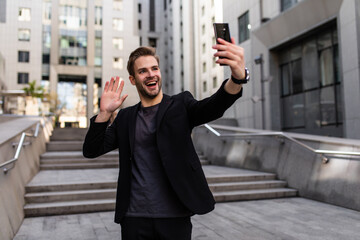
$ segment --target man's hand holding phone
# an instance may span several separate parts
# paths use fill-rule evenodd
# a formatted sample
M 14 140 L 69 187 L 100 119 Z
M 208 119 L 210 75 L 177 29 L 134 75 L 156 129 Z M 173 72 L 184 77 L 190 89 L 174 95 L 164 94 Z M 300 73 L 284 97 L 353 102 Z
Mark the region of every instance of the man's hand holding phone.
M 235 40 L 232 36 L 231 41 L 232 42 L 229 42 L 225 41 L 225 40 L 221 38 L 217 38 L 218 44 L 214 45 L 213 49 L 219 50 L 214 54 L 215 57 L 219 57 L 216 61 L 216 63 L 228 65 L 230 67 L 231 71 L 233 77 L 237 79 L 244 79 L 245 77 L 245 70 L 244 53 L 244 49 L 241 47 L 236 45 Z M 219 58 L 222 57 L 224 58 Z

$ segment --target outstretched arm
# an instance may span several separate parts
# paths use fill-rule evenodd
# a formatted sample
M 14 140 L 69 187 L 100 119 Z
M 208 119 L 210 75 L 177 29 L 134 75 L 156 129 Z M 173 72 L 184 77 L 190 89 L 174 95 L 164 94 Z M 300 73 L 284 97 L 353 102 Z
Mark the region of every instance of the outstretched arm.
M 120 81 L 119 78 L 120 77 L 116 77 L 116 79 L 112 78 L 110 82 L 108 80 L 106 83 L 100 101 L 100 112 L 97 116 L 95 120 L 95 122 L 107 122 L 110 118 L 113 112 L 120 107 L 127 97 L 128 95 L 126 94 L 121 97 L 121 95 L 124 85 L 124 81 Z M 120 86 L 119 87 L 119 82 L 120 82 Z

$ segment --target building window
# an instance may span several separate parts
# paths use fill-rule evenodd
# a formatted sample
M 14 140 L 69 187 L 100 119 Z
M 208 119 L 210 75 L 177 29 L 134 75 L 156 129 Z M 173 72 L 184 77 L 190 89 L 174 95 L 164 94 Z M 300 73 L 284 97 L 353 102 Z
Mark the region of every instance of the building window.
M 31 12 L 30 8 L 21 8 L 23 7 L 19 8 L 19 12 L 18 19 L 20 21 L 31 21 L 31 14 L 30 10 Z
M 206 92 L 207 90 L 207 82 L 205 81 L 203 81 L 203 92 Z
M 120 12 L 123 8 L 123 1 L 121 0 L 113 0 L 113 9 L 115 10 L 119 10 Z
M 338 136 L 339 132 L 335 129 L 342 124 L 342 98 L 340 88 L 341 82 L 338 61 L 339 63 L 337 36 L 336 26 L 331 26 L 301 41 L 282 51 L 279 56 L 280 62 L 281 90 L 282 114 L 282 130 L 304 129 L 303 132 L 307 132 L 315 134 L 325 134 L 320 129 L 326 127 L 326 135 Z
M 217 76 L 213 77 L 213 88 L 217 88 L 217 77 L 215 77 Z
M 206 45 L 204 42 L 202 45 L 202 53 L 205 54 L 206 52 Z
M 149 15 L 149 25 L 150 29 L 149 30 L 151 31 L 155 31 L 155 0 L 150 0 Z
M 157 46 L 157 39 L 155 38 L 149 38 L 149 46 L 150 46 L 154 48 L 158 47 Z
M 167 0 L 164 0 L 164 10 L 168 9 L 167 8 Z
M 205 73 L 206 71 L 206 62 L 203 62 L 202 67 L 203 65 L 203 71 L 201 72 Z
M 18 78 L 17 83 L 20 84 L 28 84 L 29 82 L 29 73 L 27 73 L 19 72 L 18 74 Z
M 123 48 L 123 39 L 121 38 L 113 38 L 113 47 L 118 50 L 122 50 Z
M 102 26 L 102 7 L 98 6 L 95 6 L 95 25 L 100 26 Z
M 47 1 L 43 1 L 43 11 L 42 9 L 43 15 L 43 20 L 47 22 L 48 24 L 52 23 L 50 22 L 51 18 L 51 5 L 52 3 Z
M 83 6 L 64 5 L 60 5 L 59 10 L 59 22 L 60 28 L 77 29 L 81 27 L 86 27 L 87 25 L 87 10 L 86 6 L 82 7 Z
M 297 0 L 281 0 L 281 11 L 284 11 L 290 8 L 298 2 Z
M 239 36 L 239 43 L 243 42 L 249 39 L 249 35 L 250 29 L 251 28 L 249 22 L 249 13 L 248 11 L 242 15 L 238 18 Z
M 205 14 L 205 6 L 202 6 L 201 11 L 201 15 L 204 16 Z
M 215 22 L 215 16 L 213 16 L 211 20 L 213 25 Z
M 138 29 L 141 30 L 142 28 L 142 21 L 140 20 L 138 20 Z
M 18 51 L 18 62 L 29 62 L 29 54 L 31 54 L 27 51 Z
M 113 60 L 113 68 L 116 69 L 123 69 L 123 59 L 119 57 L 114 57 Z
M 141 3 L 138 3 L 138 13 L 141 13 L 142 11 L 142 7 Z
M 4 0 L 0 0 L 0 21 L 1 23 L 5 23 L 6 21 L 6 2 L 8 1 Z
M 43 54 L 42 57 L 42 63 L 45 64 L 49 64 L 50 62 L 50 54 Z
M 18 32 L 18 40 L 21 41 L 30 41 L 30 29 L 19 29 Z
M 203 24 L 202 27 L 202 35 L 205 35 L 206 29 L 205 24 Z
M 123 31 L 123 27 L 124 27 L 123 23 L 123 19 L 115 18 L 113 18 L 113 29 L 119 31 Z

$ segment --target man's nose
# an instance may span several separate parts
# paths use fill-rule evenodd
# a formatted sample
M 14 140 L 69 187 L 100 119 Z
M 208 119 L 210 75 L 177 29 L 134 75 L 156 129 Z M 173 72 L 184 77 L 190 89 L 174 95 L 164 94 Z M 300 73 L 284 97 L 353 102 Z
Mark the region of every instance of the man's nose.
M 151 77 L 155 76 L 154 72 L 151 70 L 149 70 L 148 73 L 148 77 Z

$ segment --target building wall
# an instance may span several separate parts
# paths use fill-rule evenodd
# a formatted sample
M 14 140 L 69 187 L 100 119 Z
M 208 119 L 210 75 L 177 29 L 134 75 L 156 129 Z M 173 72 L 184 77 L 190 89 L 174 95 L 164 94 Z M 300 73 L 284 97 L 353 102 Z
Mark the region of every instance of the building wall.
M 21 0 L 19 1 L 2 1 L 1 6 L 5 6 L 6 8 L 0 10 L 0 14 L 6 17 L 5 21 L 0 21 L 0 51 L 6 61 L 5 76 L 6 76 L 5 83 L 8 89 L 17 90 L 24 88 L 27 84 L 18 84 L 18 73 L 20 72 L 29 73 L 29 82 L 35 80 L 39 86 L 41 79 L 41 47 L 42 35 L 41 22 L 42 6 L 41 1 L 31 1 Z M 18 21 L 19 9 L 21 7 L 29 8 L 31 17 L 30 21 Z M 30 41 L 18 41 L 18 29 L 30 29 Z M 29 63 L 18 63 L 18 51 L 28 51 L 30 55 Z
M 335 23 L 335 29 L 337 29 L 339 54 L 340 90 L 336 95 L 337 111 L 342 112 L 338 125 L 321 126 L 314 134 L 352 138 L 360 138 L 359 125 L 360 121 L 359 112 L 360 107 L 359 80 L 359 43 L 359 20 L 359 2 L 352 0 L 334 1 L 312 0 L 303 0 L 281 13 L 280 1 L 276 0 L 266 1 L 224 1 L 224 22 L 229 22 L 232 35 L 238 36 L 238 19 L 244 12 L 249 11 L 249 22 L 251 26 L 250 38 L 240 44 L 245 50 L 246 64 L 251 72 L 251 82 L 244 86 L 244 95 L 235 105 L 232 109 L 228 110 L 227 116 L 236 118 L 240 126 L 250 128 L 284 130 L 284 114 L 290 114 L 282 111 L 281 73 L 280 68 L 281 61 L 280 52 L 289 48 L 295 43 L 302 44 L 305 39 L 322 32 L 325 26 Z M 256 65 L 253 60 L 261 54 L 263 55 L 263 70 L 264 104 L 265 108 L 264 115 L 264 127 L 262 119 L 261 65 Z M 309 130 L 299 128 L 288 130 L 296 132 L 310 133 Z M 259 11 L 261 4 L 263 11 Z M 261 15 L 265 21 L 261 22 Z

